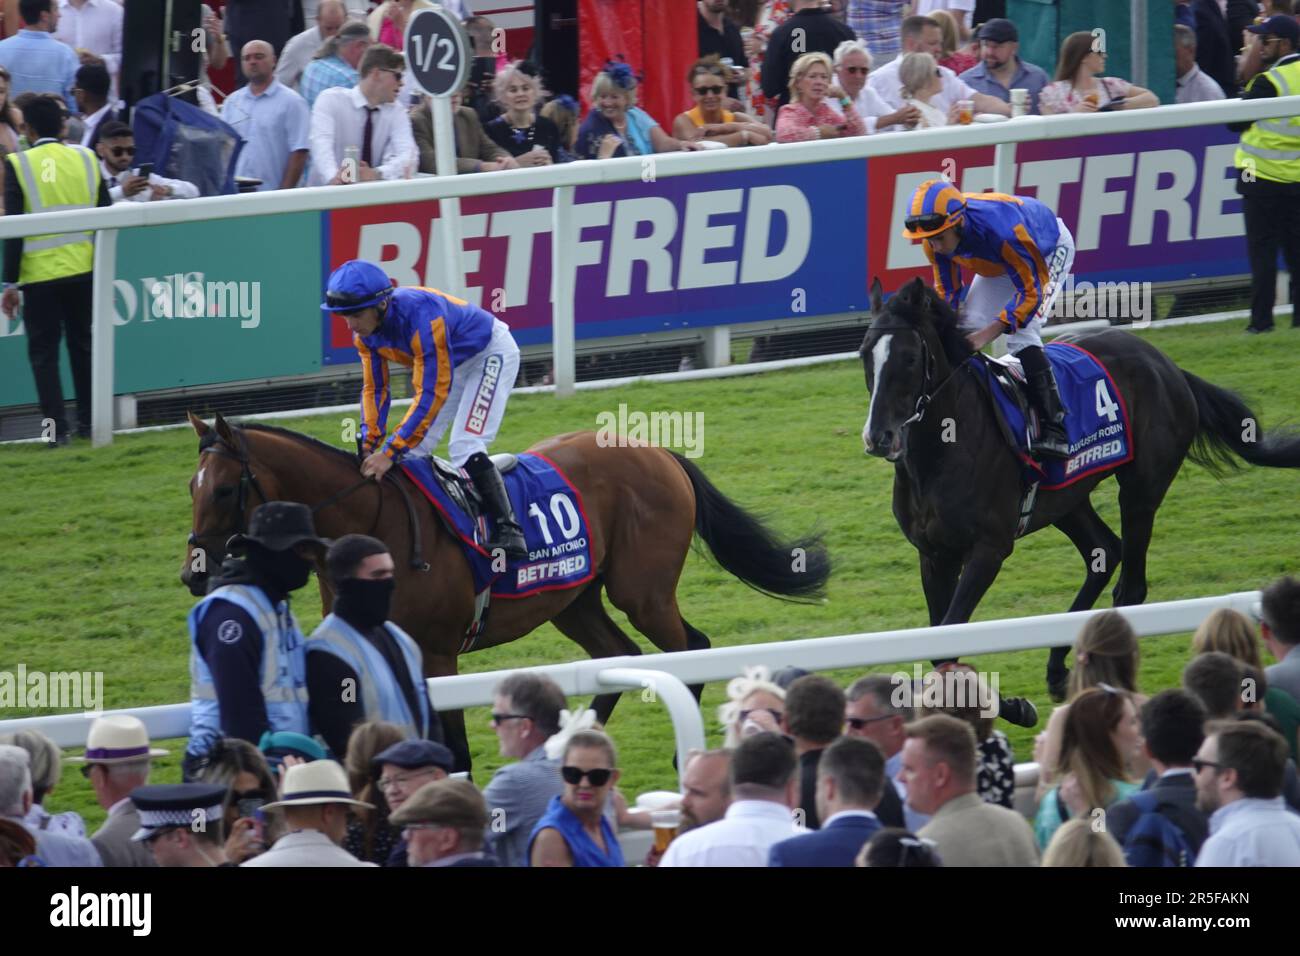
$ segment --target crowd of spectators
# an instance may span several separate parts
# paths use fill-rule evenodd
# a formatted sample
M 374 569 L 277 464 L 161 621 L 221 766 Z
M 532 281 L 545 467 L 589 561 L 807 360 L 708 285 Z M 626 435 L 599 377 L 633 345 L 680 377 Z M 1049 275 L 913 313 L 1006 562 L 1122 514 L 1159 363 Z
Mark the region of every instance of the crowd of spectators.
M 1003 16 L 1006 4 L 960 0 L 699 0 L 696 37 L 700 57 L 684 78 L 694 107 L 674 117 L 654 117 L 637 104 L 638 75 L 625 63 L 613 60 L 594 78 L 585 117 L 571 95 L 552 96 L 535 64 L 508 60 L 494 41 L 494 24 L 456 2 L 474 46 L 474 79 L 453 98 L 455 169 L 461 173 L 497 171 L 589 159 L 854 136 L 967 123 L 974 118 L 1148 108 L 1159 104 L 1153 93 L 1107 72 L 1106 51 L 1087 30 L 1065 37 L 1055 64 L 1032 64 L 1019 57 L 1019 28 Z M 202 22 L 207 35 L 197 96 L 200 107 L 224 119 L 245 142 L 235 171 L 242 188 L 260 190 L 402 178 L 437 172 L 430 99 L 415 88 L 401 48 L 406 21 L 426 0 L 373 0 L 350 7 L 342 0 L 305 3 L 301 32 L 290 28 L 291 4 L 227 3 L 225 21 L 204 4 Z M 122 0 L 16 0 L 19 29 L 0 43 L 0 154 L 23 149 L 29 141 L 20 111 L 26 96 L 57 96 L 67 114 L 63 139 L 96 149 L 106 124 L 122 120 L 118 89 L 122 60 Z M 1292 16 L 1292 0 L 1234 3 L 1225 17 L 1218 0 L 1178 0 L 1173 38 L 1178 103 L 1234 96 L 1266 65 L 1266 37 L 1246 29 L 1268 15 Z M 197 195 L 183 177 L 158 183 L 145 175 L 113 194 L 114 201 L 152 201 Z M 235 58 L 235 89 L 217 90 L 207 72 Z M 1011 102 L 1013 90 L 1024 90 L 1024 104 Z M 121 172 L 137 168 L 124 152 Z
M 1300 580 L 1284 576 L 1265 589 L 1253 619 L 1227 608 L 1212 613 L 1196 631 L 1181 685 L 1148 697 L 1139 692 L 1137 636 L 1116 611 L 1094 615 L 1076 638 L 1067 701 L 1054 712 L 1035 749 L 1042 790 L 1016 794 L 1011 746 L 995 726 L 997 688 L 969 666 L 947 664 L 925 675 L 867 674 L 843 689 L 829 678 L 789 668 L 774 675 L 757 666 L 729 683 L 717 717 L 724 747 L 686 754 L 679 799 L 652 805 L 678 808 L 674 838 L 639 861 L 626 859 L 620 833 L 654 826 L 652 813 L 630 807 L 618 787 L 621 771 L 617 746 L 587 711 L 569 712 L 563 690 L 549 678 L 527 671 L 509 675 L 496 688 L 490 721 L 505 762 L 481 790 L 453 769 L 451 750 L 376 719 L 354 727 L 339 763 L 311 736 L 268 731 L 258 745 L 226 737 L 196 766 L 191 784 L 151 784 L 153 762 L 168 752 L 152 747 L 143 724 L 131 715 L 105 715 L 93 723 L 79 764 L 108 818 L 90 837 L 80 816 L 44 806 L 59 784 L 61 753 L 51 741 L 31 730 L 0 739 L 0 862 L 10 865 L 201 866 L 654 866 L 1300 866 L 1300 787 L 1295 768 L 1297 702 L 1292 692 L 1300 666 Z M 1263 666 L 1260 640 L 1277 661 Z

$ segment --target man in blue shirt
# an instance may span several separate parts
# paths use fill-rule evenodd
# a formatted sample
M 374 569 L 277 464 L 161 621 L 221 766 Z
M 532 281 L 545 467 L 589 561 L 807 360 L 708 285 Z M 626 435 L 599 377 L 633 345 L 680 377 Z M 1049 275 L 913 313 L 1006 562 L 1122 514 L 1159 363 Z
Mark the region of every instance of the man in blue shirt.
M 304 71 L 298 88 L 309 107 L 313 107 L 318 96 L 326 89 L 337 87 L 353 87 L 360 81 L 358 66 L 362 57 L 372 42 L 368 27 L 364 23 L 348 22 L 325 45 Z
M 222 118 L 237 130 L 245 143 L 236 168 L 237 175 L 260 180 L 259 191 L 293 188 L 300 183 L 309 152 L 310 110 L 301 96 L 274 78 L 276 57 L 270 44 L 260 39 L 248 42 L 241 52 L 241 64 L 248 84 L 228 95 L 222 107 Z
M 16 35 L 0 42 L 0 64 L 12 75 L 9 94 L 11 99 L 25 92 L 56 93 L 64 98 L 70 110 L 76 110 L 76 103 L 72 93 L 79 62 L 73 49 L 52 37 L 58 22 L 58 9 L 55 0 L 19 0 L 19 11 L 23 26 Z
M 1051 81 L 1045 71 L 1037 66 L 1022 60 L 1018 55 L 1018 29 L 1009 19 L 992 19 L 983 24 L 975 33 L 979 40 L 982 62 L 960 74 L 960 78 L 977 91 L 1010 103 L 1010 89 L 1026 89 L 1029 94 L 1028 114 L 1039 114 L 1039 93 Z

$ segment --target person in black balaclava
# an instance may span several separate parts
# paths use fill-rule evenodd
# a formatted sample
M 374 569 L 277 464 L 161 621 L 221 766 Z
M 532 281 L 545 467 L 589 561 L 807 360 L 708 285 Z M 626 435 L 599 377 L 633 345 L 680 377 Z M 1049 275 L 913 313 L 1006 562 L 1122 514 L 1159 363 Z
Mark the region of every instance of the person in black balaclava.
M 310 509 L 303 504 L 276 501 L 263 504 L 251 513 L 248 533 L 235 535 L 227 544 L 232 554 L 190 615 L 192 695 L 190 737 L 183 766 L 185 779 L 190 780 L 221 737 L 245 739 L 256 746 L 266 731 L 308 732 L 305 640 L 289 607 L 289 595 L 307 584 L 312 568 L 332 542 L 315 535 Z
M 326 566 L 335 595 L 332 613 L 325 618 L 307 643 L 307 676 L 311 728 L 340 758 L 346 751 L 348 737 L 358 722 L 383 720 L 400 726 L 409 738 L 421 738 L 442 742 L 442 728 L 427 694 L 419 646 L 388 617 L 395 586 L 393 559 L 382 541 L 354 533 L 338 539 L 326 554 Z

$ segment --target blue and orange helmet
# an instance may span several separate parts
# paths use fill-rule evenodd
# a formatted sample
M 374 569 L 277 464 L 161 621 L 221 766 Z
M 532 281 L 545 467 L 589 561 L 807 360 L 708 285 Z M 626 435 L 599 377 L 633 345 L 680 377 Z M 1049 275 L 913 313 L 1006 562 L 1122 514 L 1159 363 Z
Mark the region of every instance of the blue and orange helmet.
M 942 177 L 925 181 L 918 186 L 908 205 L 902 235 L 909 239 L 918 240 L 936 235 L 963 221 L 966 205 L 965 196 L 953 185 Z

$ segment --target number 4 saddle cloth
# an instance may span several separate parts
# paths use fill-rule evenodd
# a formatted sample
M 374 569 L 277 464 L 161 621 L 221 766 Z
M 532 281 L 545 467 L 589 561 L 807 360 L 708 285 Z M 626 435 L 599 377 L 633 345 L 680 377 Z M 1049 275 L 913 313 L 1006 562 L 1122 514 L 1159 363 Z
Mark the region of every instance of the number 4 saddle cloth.
M 449 531 L 460 543 L 473 575 L 476 595 L 489 588 L 493 599 L 516 599 L 547 591 L 583 585 L 593 577 L 588 526 L 581 495 L 558 466 L 539 453 L 526 453 L 515 456 L 495 456 L 528 548 L 528 559 L 516 561 L 488 552 L 483 543 L 489 539 L 488 522 L 495 519 L 480 512 L 478 499 L 468 475 L 443 460 L 412 456 L 398 465 L 419 488 Z
M 1072 342 L 1049 343 L 1044 350 L 1053 368 L 1063 404 L 1067 410 L 1065 426 L 1071 449 L 1070 458 L 1036 460 L 1028 450 L 1039 423 L 1025 390 L 1025 378 L 1019 361 L 1010 355 L 999 360 L 981 355 L 967 365 L 985 386 L 1005 436 L 1022 464 L 1026 486 L 1038 481 L 1042 491 L 1063 488 L 1083 478 L 1113 469 L 1133 459 L 1133 443 L 1128 411 L 1124 399 L 1105 368 L 1095 356 Z

